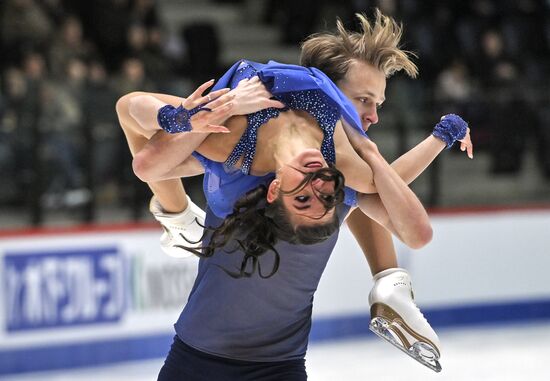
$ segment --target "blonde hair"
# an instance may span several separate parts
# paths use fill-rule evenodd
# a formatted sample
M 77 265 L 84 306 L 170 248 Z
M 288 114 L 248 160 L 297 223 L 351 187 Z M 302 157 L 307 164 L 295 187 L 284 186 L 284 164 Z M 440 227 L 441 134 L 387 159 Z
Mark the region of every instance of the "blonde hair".
M 316 67 L 322 71 L 335 82 L 344 78 L 352 62 L 358 60 L 371 65 L 384 73 L 387 78 L 399 71 L 404 70 L 409 77 L 414 78 L 418 75 L 418 67 L 411 61 L 411 56 L 416 57 L 414 53 L 401 49 L 400 45 L 403 29 L 402 24 L 398 24 L 393 18 L 384 15 L 376 8 L 375 15 L 375 20 L 372 25 L 364 14 L 356 14 L 361 27 L 361 32 L 355 32 L 346 30 L 341 20 L 337 19 L 337 30 L 334 34 L 328 32 L 311 35 L 302 44 L 301 65 L 309 67 Z

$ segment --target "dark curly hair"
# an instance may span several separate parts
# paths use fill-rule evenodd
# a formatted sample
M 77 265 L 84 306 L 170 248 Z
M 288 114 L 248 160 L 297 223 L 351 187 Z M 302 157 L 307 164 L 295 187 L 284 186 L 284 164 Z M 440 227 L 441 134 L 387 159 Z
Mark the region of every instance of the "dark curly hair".
M 327 223 L 311 225 L 296 225 L 291 223 L 288 213 L 281 200 L 277 199 L 272 203 L 266 203 L 267 188 L 264 184 L 243 195 L 235 204 L 232 213 L 225 218 L 221 225 L 215 228 L 205 226 L 205 232 L 203 236 L 210 233 L 210 240 L 208 244 L 199 248 L 179 247 L 204 258 L 211 257 L 217 249 L 222 248 L 228 253 L 233 253 L 240 249 L 245 254 L 238 272 L 233 272 L 222 268 L 227 274 L 235 278 L 250 277 L 257 269 L 260 278 L 269 278 L 277 272 L 279 266 L 280 258 L 275 246 L 279 239 L 298 245 L 310 245 L 325 241 L 337 230 L 340 224 L 337 214 Z M 296 188 L 289 191 L 280 191 L 285 194 L 294 194 L 300 191 L 314 180 L 318 179 L 334 182 L 334 192 L 328 194 L 316 190 L 314 194 L 321 201 L 325 208 L 325 215 L 336 206 L 344 201 L 344 177 L 342 173 L 332 166 L 327 168 L 322 168 L 314 172 L 303 173 L 305 177 Z M 271 250 L 274 254 L 274 263 L 271 272 L 263 274 L 259 260 L 262 255 Z

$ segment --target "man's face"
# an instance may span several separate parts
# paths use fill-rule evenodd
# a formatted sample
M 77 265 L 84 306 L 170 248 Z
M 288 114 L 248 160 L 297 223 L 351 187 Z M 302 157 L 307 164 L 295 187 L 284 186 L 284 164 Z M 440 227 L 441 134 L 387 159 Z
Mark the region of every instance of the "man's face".
M 363 130 L 367 131 L 371 124 L 375 124 L 379 121 L 377 111 L 385 100 L 386 77 L 383 72 L 366 63 L 358 61 L 353 61 L 345 77 L 337 83 L 341 91 L 351 100 L 361 119 L 362 126 Z

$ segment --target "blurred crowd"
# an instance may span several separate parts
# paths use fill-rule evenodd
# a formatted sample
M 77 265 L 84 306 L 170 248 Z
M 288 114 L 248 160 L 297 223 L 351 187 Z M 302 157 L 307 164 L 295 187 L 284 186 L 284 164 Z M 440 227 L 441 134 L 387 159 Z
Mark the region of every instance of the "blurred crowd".
M 152 0 L 100 0 L 81 2 L 57 0 L 4 0 L 0 6 L 1 45 L 0 138 L 0 171 L 4 184 L 0 191 L 0 202 L 25 205 L 34 200 L 40 207 L 53 208 L 78 205 L 90 202 L 93 190 L 99 192 L 95 196 L 109 200 L 127 192 L 132 181 L 129 153 L 115 116 L 115 102 L 119 96 L 134 90 L 153 91 L 166 89 L 162 85 L 171 81 L 177 70 L 177 57 L 169 55 L 163 40 L 156 2 Z
M 131 173 L 130 156 L 114 113 L 116 98 L 136 89 L 186 95 L 198 81 L 216 76 L 225 63 L 219 62 L 221 49 L 215 27 L 204 23 L 187 27 L 176 39 L 166 33 L 159 15 L 159 2 L 154 0 L 3 0 L 0 5 L 0 174 L 3 184 L 0 188 L 0 205 L 34 205 L 43 209 L 103 202 L 126 202 L 136 196 L 136 181 Z M 531 145 L 536 152 L 542 173 L 550 180 L 550 85 L 550 2 L 546 0 L 471 0 L 467 1 L 407 0 L 319 0 L 265 0 L 262 22 L 280 28 L 283 44 L 297 45 L 306 36 L 324 26 L 333 26 L 336 14 L 352 29 L 354 12 L 369 10 L 376 6 L 405 24 L 405 47 L 417 53 L 421 76 L 415 81 L 392 80 L 392 111 L 407 124 L 415 125 L 421 113 L 435 114 L 450 111 L 462 113 L 476 128 L 473 133 L 477 148 L 491 153 L 493 173 L 515 174 L 521 169 L 523 154 Z M 217 0 L 248 6 L 246 0 Z

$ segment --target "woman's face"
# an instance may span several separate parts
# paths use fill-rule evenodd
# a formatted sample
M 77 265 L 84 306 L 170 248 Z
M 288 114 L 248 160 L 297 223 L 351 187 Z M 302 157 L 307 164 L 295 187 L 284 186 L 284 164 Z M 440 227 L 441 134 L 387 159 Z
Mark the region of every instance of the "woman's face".
M 279 197 L 287 211 L 290 213 L 290 219 L 293 224 L 310 225 L 327 222 L 331 220 L 335 212 L 335 208 L 331 208 L 327 213 L 324 203 L 318 198 L 329 197 L 334 197 L 335 185 L 335 181 L 327 181 L 317 178 L 308 183 L 304 186 L 300 186 L 307 174 L 317 171 L 322 168 L 327 168 L 328 166 L 320 151 L 316 149 L 309 149 L 303 151 L 277 171 L 277 177 L 270 185 L 268 193 L 268 202 L 272 202 Z

